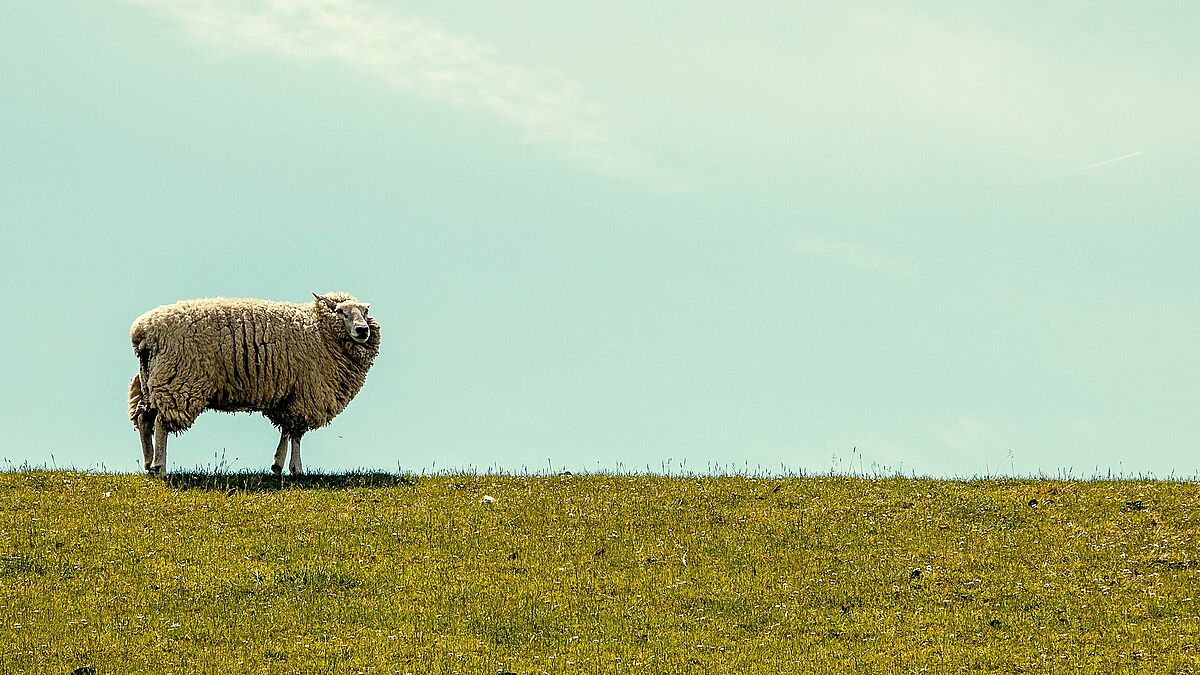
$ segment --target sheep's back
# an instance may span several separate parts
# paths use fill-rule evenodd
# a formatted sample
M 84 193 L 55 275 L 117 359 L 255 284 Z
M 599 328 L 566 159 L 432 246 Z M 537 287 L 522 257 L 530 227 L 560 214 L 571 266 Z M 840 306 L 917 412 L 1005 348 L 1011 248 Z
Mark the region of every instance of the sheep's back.
M 131 329 L 131 336 L 135 349 L 149 351 L 151 390 L 173 387 L 189 399 L 203 398 L 205 407 L 229 411 L 269 409 L 293 394 L 301 364 L 307 360 L 319 328 L 306 306 L 250 299 L 211 299 L 186 301 L 160 307 L 145 313 L 135 321 Z

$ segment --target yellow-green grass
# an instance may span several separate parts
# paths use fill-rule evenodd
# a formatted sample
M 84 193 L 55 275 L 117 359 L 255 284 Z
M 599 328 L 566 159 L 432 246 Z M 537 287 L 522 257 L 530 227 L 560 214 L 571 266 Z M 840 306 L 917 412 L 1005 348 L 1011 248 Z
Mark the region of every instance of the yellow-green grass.
M 0 671 L 44 673 L 220 672 L 538 673 L 542 672 L 719 673 L 778 672 L 1200 672 L 1200 486 L 1186 482 L 1005 480 L 957 481 L 844 477 L 464 476 L 404 477 L 370 474 L 293 479 L 254 475 L 176 475 L 165 478 L 70 472 L 0 473 Z

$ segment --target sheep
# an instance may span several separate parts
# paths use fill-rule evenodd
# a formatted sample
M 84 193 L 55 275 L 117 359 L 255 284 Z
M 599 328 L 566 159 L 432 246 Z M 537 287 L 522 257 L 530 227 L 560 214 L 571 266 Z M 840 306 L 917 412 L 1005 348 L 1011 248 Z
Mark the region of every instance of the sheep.
M 219 298 L 185 301 L 159 307 L 142 314 L 131 325 L 130 338 L 140 366 L 129 387 L 129 416 L 140 435 L 144 468 L 149 475 L 163 475 L 167 465 L 167 434 L 187 431 L 202 412 L 209 409 L 227 412 L 256 411 L 262 413 L 281 433 L 271 470 L 280 475 L 290 442 L 290 473 L 303 474 L 299 443 L 306 432 L 329 424 L 350 402 L 362 386 L 380 347 L 380 326 L 368 313 L 369 306 L 345 292 L 314 294 L 312 303 L 290 303 L 248 299 Z

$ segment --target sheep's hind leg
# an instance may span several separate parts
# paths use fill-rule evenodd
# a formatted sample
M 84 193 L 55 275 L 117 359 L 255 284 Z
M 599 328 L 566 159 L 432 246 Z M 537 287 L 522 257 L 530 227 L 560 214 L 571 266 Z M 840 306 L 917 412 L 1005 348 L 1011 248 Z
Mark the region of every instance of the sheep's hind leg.
M 154 439 L 153 460 L 147 472 L 152 475 L 162 475 L 165 473 L 167 458 L 167 439 L 168 433 L 161 415 L 157 415 L 154 421 Z
M 289 469 L 293 475 L 299 475 L 304 473 L 301 457 L 300 448 L 301 439 L 303 432 L 291 435 L 291 457 Z
M 281 432 L 281 436 L 276 450 L 274 456 L 274 461 L 271 470 L 274 474 L 279 475 L 282 473 L 283 467 L 285 461 L 288 448 L 289 435 L 285 432 Z
M 153 441 L 155 420 L 157 416 L 156 410 L 151 409 L 146 409 L 139 413 L 137 419 L 137 427 L 139 432 L 144 463 L 144 470 L 150 471 L 154 456 L 154 445 Z

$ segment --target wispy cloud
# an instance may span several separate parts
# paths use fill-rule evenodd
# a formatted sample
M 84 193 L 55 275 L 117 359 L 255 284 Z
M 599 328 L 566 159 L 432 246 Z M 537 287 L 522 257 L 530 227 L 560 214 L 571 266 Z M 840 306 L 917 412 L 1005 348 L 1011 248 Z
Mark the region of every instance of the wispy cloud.
M 586 99 L 572 83 L 501 62 L 486 45 L 468 35 L 451 33 L 430 21 L 385 10 L 354 0 L 131 0 L 135 3 L 180 20 L 196 37 L 228 53 L 264 53 L 301 61 L 332 61 L 372 75 L 389 86 L 434 101 L 485 112 L 523 131 L 525 139 L 557 146 L 571 156 L 612 175 L 647 181 L 664 188 L 670 181 L 649 159 L 618 137 L 598 105 Z
M 805 234 L 794 237 L 793 243 L 796 251 L 803 256 L 864 270 L 882 272 L 898 276 L 907 276 L 912 269 L 907 261 L 884 252 L 849 241 L 831 239 Z
M 1063 177 L 1091 170 L 1142 155 L 1142 151 L 1135 152 L 1097 162 L 1075 167 L 1062 171 L 1044 176 L 1043 179 L 1047 179 Z
M 958 150 L 942 155 L 949 160 L 988 169 L 1014 159 L 1031 167 L 1074 166 L 1072 158 L 1085 157 L 1114 138 L 1130 144 L 1130 150 L 1177 144 L 1180 134 L 1191 133 L 1199 101 L 1194 73 L 1179 74 L 1168 67 L 1175 45 L 1166 45 L 1158 54 L 1130 53 L 1129 67 L 1113 68 L 1107 59 L 1088 58 L 1090 51 L 1063 50 L 1061 41 L 1043 40 L 1016 21 L 996 21 L 999 14 L 981 5 L 945 11 L 925 2 L 904 9 L 899 3 L 842 3 L 829 13 L 833 28 L 799 48 L 807 56 L 828 66 L 800 74 L 799 86 L 808 93 L 806 116 L 818 129 L 832 127 L 890 144 L 907 141 L 934 150 L 949 142 Z M 879 153 L 874 162 L 894 161 L 890 153 Z M 1070 173 L 1096 169 L 1099 165 L 1074 167 Z M 1122 161 L 1135 155 L 1105 161 Z

